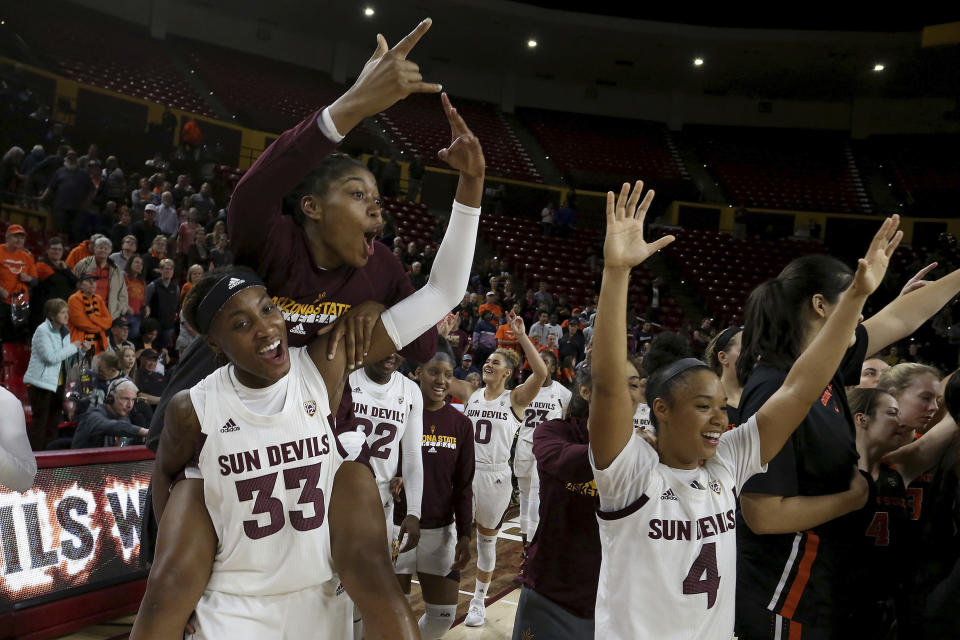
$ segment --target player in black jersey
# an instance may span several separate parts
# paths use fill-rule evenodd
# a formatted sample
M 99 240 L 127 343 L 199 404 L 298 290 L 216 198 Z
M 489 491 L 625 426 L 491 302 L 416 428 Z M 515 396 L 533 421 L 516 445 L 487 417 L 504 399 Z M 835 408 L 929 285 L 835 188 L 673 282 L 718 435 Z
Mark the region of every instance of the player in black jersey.
M 704 353 L 704 361 L 719 375 L 727 397 L 728 430 L 737 426 L 741 423 L 738 408 L 743 389 L 742 385 L 737 377 L 736 366 L 740 354 L 742 333 L 743 327 L 730 327 L 716 335 L 707 346 Z

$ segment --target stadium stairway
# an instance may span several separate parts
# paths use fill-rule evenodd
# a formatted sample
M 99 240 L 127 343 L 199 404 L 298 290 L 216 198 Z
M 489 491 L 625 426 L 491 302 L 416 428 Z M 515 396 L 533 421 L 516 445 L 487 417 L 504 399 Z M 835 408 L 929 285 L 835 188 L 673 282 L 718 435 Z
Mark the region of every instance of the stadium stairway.
M 662 252 L 658 252 L 649 258 L 643 263 L 653 276 L 660 277 L 667 288 L 670 296 L 682 309 L 684 317 L 695 329 L 701 319 L 709 315 L 700 298 L 692 286 L 683 279 L 683 275 L 679 270 L 672 268 L 667 258 Z M 643 315 L 642 308 L 639 313 Z M 695 354 L 698 358 L 701 354 Z
M 506 122 L 507 126 L 515 132 L 521 143 L 527 151 L 531 160 L 546 184 L 561 184 L 563 180 L 561 173 L 554 163 L 550 160 L 548 155 L 534 135 L 511 113 L 502 112 L 500 116 Z
M 682 133 L 674 132 L 668 132 L 676 145 L 677 151 L 699 195 L 699 201 L 709 203 L 725 203 L 729 201 L 722 189 L 707 169 L 705 160 L 701 157 L 694 144 L 690 143 Z
M 236 114 L 232 113 L 214 93 L 210 88 L 191 67 L 189 63 L 177 53 L 174 47 L 165 47 L 165 53 L 167 58 L 180 74 L 184 80 L 213 110 L 218 118 L 230 123 L 236 119 Z

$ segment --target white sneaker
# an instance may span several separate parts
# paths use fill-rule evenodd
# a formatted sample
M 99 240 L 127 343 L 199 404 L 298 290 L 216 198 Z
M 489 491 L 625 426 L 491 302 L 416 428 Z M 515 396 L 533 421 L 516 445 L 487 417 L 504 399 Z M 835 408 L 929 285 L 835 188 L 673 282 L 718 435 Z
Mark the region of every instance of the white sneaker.
M 464 622 L 465 626 L 476 627 L 484 625 L 485 621 L 485 606 L 482 599 L 473 598 L 470 603 L 469 610 Z

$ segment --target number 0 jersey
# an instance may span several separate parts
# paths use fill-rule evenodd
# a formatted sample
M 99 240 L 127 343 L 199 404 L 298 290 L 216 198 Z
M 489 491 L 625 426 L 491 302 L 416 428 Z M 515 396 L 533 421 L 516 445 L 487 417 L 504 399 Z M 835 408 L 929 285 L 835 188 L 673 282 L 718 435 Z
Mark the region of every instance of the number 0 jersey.
M 465 407 L 465 414 L 472 422 L 474 429 L 476 463 L 484 464 L 505 464 L 509 462 L 511 448 L 514 437 L 522 422 L 514 413 L 510 397 L 511 391 L 507 390 L 492 400 L 485 400 L 484 388 L 480 388 L 471 395 Z
M 751 476 L 763 470 L 755 416 L 741 427 L 723 434 L 714 457 L 703 466 L 690 470 L 673 469 L 661 463 L 655 450 L 644 439 L 632 436 L 615 460 L 606 469 L 597 469 L 590 451 L 590 458 L 600 499 L 598 515 L 602 553 L 595 622 L 597 638 L 632 640 L 637 638 L 727 640 L 733 637 L 736 588 L 736 491 Z
M 274 385 L 278 394 L 286 395 L 281 410 L 273 415 L 260 415 L 251 411 L 240 398 L 231 373 L 232 365 L 221 367 L 190 390 L 191 399 L 203 433 L 196 466 L 203 479 L 206 505 L 216 530 L 219 542 L 207 590 L 250 596 L 284 594 L 324 584 L 335 577 L 332 565 L 327 513 L 336 472 L 342 462 L 329 421 L 329 401 L 324 381 L 304 348 L 290 348 L 290 373 Z

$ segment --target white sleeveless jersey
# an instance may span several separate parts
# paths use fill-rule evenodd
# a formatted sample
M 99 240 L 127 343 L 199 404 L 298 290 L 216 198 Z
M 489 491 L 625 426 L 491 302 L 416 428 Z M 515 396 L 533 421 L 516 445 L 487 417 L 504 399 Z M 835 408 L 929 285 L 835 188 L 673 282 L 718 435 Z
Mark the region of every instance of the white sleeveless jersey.
M 636 432 L 645 431 L 649 431 L 656 435 L 657 431 L 650 419 L 650 406 L 644 403 L 639 403 L 633 418 L 633 425 Z
M 475 462 L 486 464 L 505 464 L 509 462 L 511 448 L 514 437 L 522 422 L 514 413 L 510 398 L 511 391 L 507 390 L 492 400 L 485 400 L 484 389 L 480 388 L 471 395 L 465 407 L 465 414 L 473 423 L 475 442 Z
M 524 418 L 518 436 L 521 441 L 532 445 L 535 428 L 545 421 L 558 419 L 562 418 L 564 410 L 569 404 L 572 393 L 558 382 L 554 381 L 550 386 L 541 388 L 535 398 L 524 411 Z
M 230 364 L 220 368 L 191 389 L 191 398 L 199 420 L 204 439 L 198 457 L 198 469 L 203 479 L 206 505 L 216 530 L 219 542 L 207 590 L 250 596 L 284 594 L 328 583 L 335 577 L 331 562 L 328 509 L 336 472 L 342 462 L 329 421 L 329 400 L 323 379 L 304 348 L 291 348 L 285 401 L 279 413 L 267 416 L 255 414 L 243 404 L 230 378 Z
M 755 416 L 741 427 L 723 434 L 715 456 L 703 466 L 692 470 L 675 470 L 660 463 L 656 451 L 640 437 L 632 437 L 610 467 L 599 471 L 590 455 L 601 503 L 598 518 L 603 553 L 596 605 L 596 637 L 608 639 L 729 640 L 733 637 L 736 587 L 736 491 L 752 475 L 767 470 L 760 462 L 760 445 Z
M 359 369 L 349 376 L 357 431 L 362 430 L 365 435 L 370 454 L 369 461 L 378 483 L 388 483 L 397 473 L 402 439 L 407 425 L 415 406 L 422 406 L 421 391 L 415 383 L 399 372 L 394 372 L 387 384 L 381 385 L 371 380 L 363 370 Z

